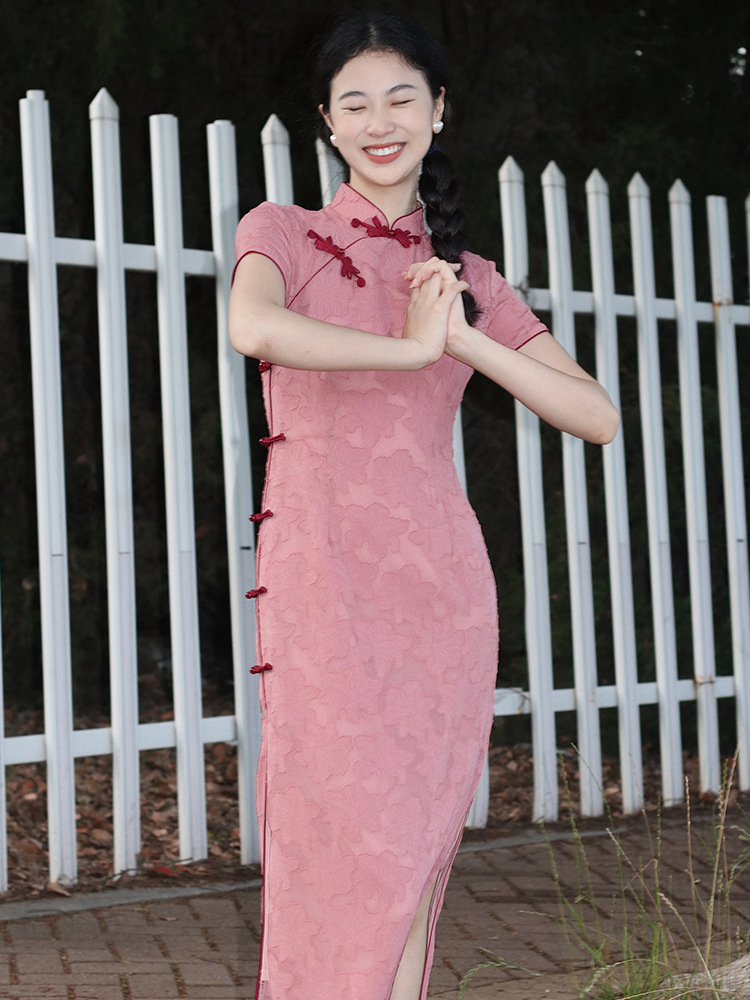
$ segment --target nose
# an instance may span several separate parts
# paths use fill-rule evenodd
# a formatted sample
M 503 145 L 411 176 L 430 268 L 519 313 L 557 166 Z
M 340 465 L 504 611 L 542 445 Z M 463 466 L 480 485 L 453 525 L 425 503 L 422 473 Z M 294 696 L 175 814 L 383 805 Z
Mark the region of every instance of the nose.
M 386 136 L 393 132 L 394 128 L 394 124 L 388 112 L 388 108 L 377 108 L 372 110 L 367 125 L 367 132 L 374 137 L 379 137 Z

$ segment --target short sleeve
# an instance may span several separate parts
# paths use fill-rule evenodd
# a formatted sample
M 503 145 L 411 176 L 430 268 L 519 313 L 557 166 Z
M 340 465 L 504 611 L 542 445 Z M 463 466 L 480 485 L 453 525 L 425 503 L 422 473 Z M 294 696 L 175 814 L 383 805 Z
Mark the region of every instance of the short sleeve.
M 235 252 L 237 264 L 247 253 L 259 253 L 269 258 L 279 269 L 283 275 L 286 287 L 290 287 L 293 265 L 289 220 L 285 218 L 285 207 L 269 202 L 263 202 L 246 214 L 240 221 L 236 231 L 235 242 Z
M 466 272 L 473 293 L 482 312 L 475 325 L 479 329 L 494 340 L 513 349 L 518 349 L 542 332 L 548 332 L 548 327 L 532 311 L 497 270 L 494 263 L 466 253 L 467 258 L 472 258 Z

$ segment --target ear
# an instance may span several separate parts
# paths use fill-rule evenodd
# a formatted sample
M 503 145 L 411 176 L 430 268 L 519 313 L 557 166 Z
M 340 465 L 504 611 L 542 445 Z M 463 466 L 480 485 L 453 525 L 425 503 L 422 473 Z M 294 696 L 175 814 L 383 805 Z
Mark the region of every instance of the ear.
M 441 87 L 439 94 L 435 101 L 435 109 L 437 114 L 442 117 L 445 107 L 445 94 L 446 92 L 445 87 Z
M 318 110 L 326 125 L 332 133 L 334 131 L 330 116 L 325 110 L 323 105 L 321 103 L 318 107 Z

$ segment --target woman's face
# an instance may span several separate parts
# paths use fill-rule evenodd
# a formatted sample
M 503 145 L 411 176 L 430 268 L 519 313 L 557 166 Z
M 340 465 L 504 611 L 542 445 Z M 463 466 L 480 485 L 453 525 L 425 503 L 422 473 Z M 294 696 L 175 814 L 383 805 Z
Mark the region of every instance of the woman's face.
M 378 190 L 400 186 L 409 187 L 416 193 L 420 163 L 433 141 L 432 124 L 441 119 L 444 107 L 444 87 L 437 99 L 433 98 L 424 75 L 403 61 L 397 54 L 389 52 L 366 52 L 348 61 L 332 80 L 328 113 L 320 106 L 320 111 L 336 139 L 336 146 L 351 169 L 350 185 L 377 204 Z

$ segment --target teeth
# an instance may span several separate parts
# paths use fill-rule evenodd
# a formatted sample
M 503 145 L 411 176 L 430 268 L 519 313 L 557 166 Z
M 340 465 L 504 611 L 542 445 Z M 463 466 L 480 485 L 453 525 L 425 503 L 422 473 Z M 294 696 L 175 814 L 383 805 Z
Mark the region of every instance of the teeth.
M 402 148 L 403 144 L 396 144 L 391 146 L 376 148 L 366 147 L 366 152 L 373 155 L 380 156 L 386 156 L 397 152 Z

